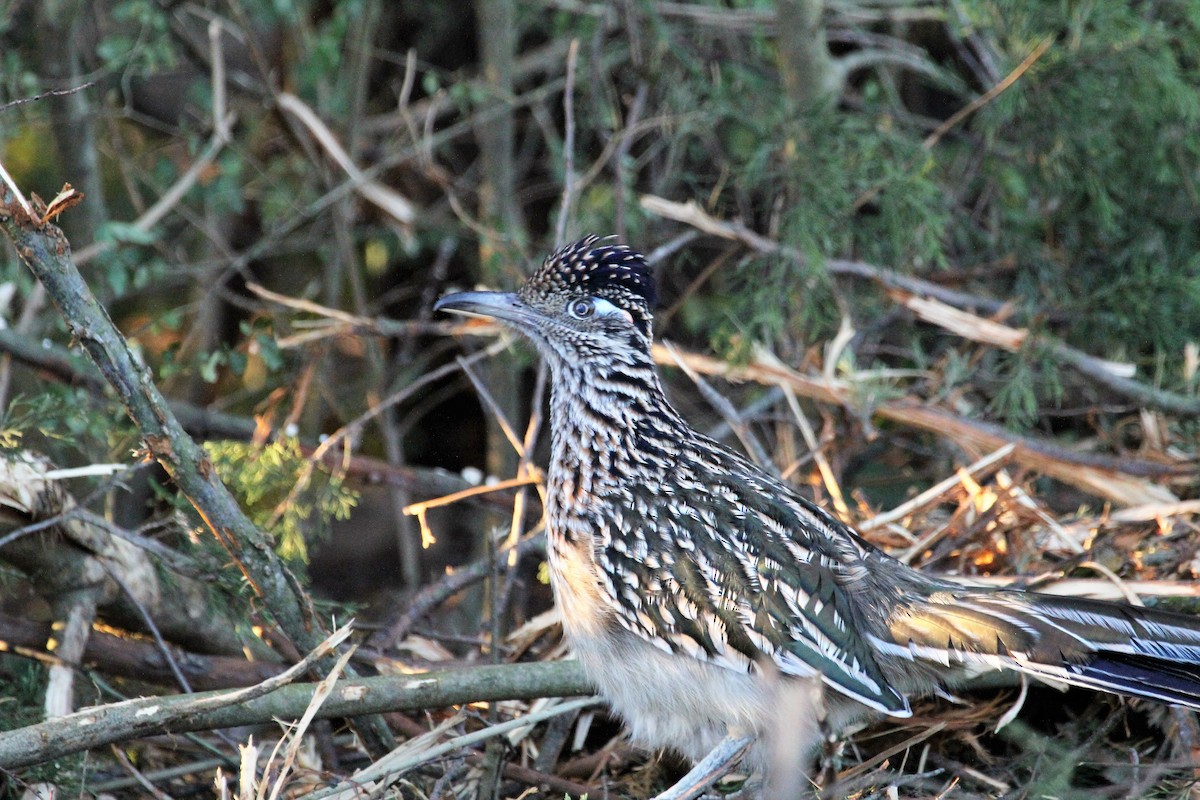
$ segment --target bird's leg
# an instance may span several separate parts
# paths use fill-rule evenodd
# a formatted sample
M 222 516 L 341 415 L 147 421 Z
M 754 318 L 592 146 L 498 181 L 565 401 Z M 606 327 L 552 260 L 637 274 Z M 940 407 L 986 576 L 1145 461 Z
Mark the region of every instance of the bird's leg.
M 670 788 L 656 796 L 653 800 L 692 800 L 698 797 L 717 780 L 723 776 L 744 753 L 754 741 L 754 737 L 746 736 L 737 737 L 731 734 L 722 740 L 679 781 Z

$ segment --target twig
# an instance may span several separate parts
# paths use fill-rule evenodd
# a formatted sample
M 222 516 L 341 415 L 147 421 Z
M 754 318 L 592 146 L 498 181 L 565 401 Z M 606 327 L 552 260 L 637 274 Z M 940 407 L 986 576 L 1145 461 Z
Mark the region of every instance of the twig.
M 410 504 L 402 508 L 402 514 L 417 517 L 420 526 L 422 546 L 429 547 L 434 543 L 435 538 L 428 526 L 426 513 L 429 509 L 456 502 L 492 492 L 522 487 L 540 482 L 540 478 L 537 474 L 529 475 L 522 474 L 515 478 L 493 484 L 474 487 L 441 497 Z M 522 519 L 524 515 L 514 507 L 514 521 L 519 513 Z M 516 497 L 520 497 L 519 492 Z
M 1062 545 L 1064 551 L 1076 555 L 1082 554 L 1084 550 L 1081 537 L 1073 537 L 1069 531 L 1065 528 L 1020 486 L 1015 483 L 1005 470 L 999 470 L 995 477 L 995 482 L 998 487 L 1003 490 L 1009 499 L 1022 508 L 1026 509 L 1041 521 L 1052 535 L 1057 538 Z
M 497 401 L 488 388 L 486 383 L 475 373 L 468 358 L 458 357 L 457 361 L 463 373 L 467 376 L 476 392 L 496 421 L 508 442 L 516 453 L 520 454 L 523 450 L 522 442 L 516 433 Z
M 226 95 L 225 62 L 222 44 L 222 23 L 219 16 L 215 16 L 209 21 L 208 34 L 212 58 L 211 73 L 212 95 L 212 113 L 214 125 L 214 139 L 227 143 L 231 137 L 231 119 L 226 116 Z
M 1154 504 L 1122 509 L 1112 513 L 1110 519 L 1115 522 L 1129 522 L 1148 521 L 1180 515 L 1193 514 L 1200 514 L 1200 500 L 1188 500 L 1171 503 Z
M 172 800 L 171 796 L 156 787 L 146 776 L 133 765 L 125 751 L 121 748 L 113 746 L 112 753 L 122 767 L 132 778 L 135 782 L 147 791 L 156 800 Z
M 807 259 L 800 251 L 753 232 L 740 222 L 720 220 L 708 214 L 693 201 L 681 203 L 653 195 L 642 195 L 640 201 L 643 208 L 649 213 L 686 224 L 698 231 L 725 239 L 739 242 L 756 252 L 766 254 L 779 254 L 800 264 L 807 264 Z M 885 285 L 939 299 L 957 307 L 977 308 L 994 314 L 1005 307 L 1002 302 L 952 290 L 934 283 L 863 262 L 841 259 L 827 259 L 822 265 L 830 274 L 869 279 Z
M 1018 716 L 1025 703 L 1027 696 L 1029 680 L 1028 676 L 1024 673 L 1020 673 L 1020 691 L 1017 699 L 1009 709 L 1002 715 L 998 719 L 993 729 L 993 732 L 998 732 Z
M 1083 569 L 1090 569 L 1099 573 L 1106 579 L 1113 584 L 1120 593 L 1125 602 L 1135 606 L 1144 606 L 1144 604 L 1127 582 L 1121 578 L 1107 566 L 1093 560 L 1081 561 L 1078 566 Z
M 179 686 L 186 693 L 193 693 L 193 688 L 185 676 L 152 617 L 120 575 L 106 563 L 101 562 L 110 578 L 118 584 L 128 599 L 138 611 L 146 628 L 151 634 L 157 648 Z
M 1045 335 L 1032 336 L 1027 329 L 1010 327 L 949 306 L 935 299 L 919 297 L 906 292 L 893 290 L 891 296 L 925 321 L 934 324 L 962 337 L 1012 352 L 1028 346 L 1040 347 L 1090 380 L 1142 405 L 1182 416 L 1200 416 L 1200 398 L 1193 398 L 1150 387 L 1132 379 L 1134 372 L 1132 365 L 1119 364 L 1092 356 Z
M 329 696 L 353 654 L 355 648 L 351 647 L 344 652 L 326 677 L 317 684 L 312 697 L 301 718 L 289 732 L 287 737 L 289 742 L 283 762 L 269 796 L 269 800 L 277 800 L 285 785 L 286 779 L 294 764 L 305 734 L 322 706 Z
M 327 454 L 353 432 L 357 431 L 375 416 L 402 402 L 424 387 L 460 369 L 462 363 L 470 363 L 491 356 L 507 347 L 507 340 L 501 339 L 481 351 L 460 359 L 456 363 L 446 365 L 428 372 L 342 426 L 314 449 L 291 491 L 276 507 L 272 524 L 280 518 L 287 507 L 308 486 L 317 464 L 323 462 Z
M 171 685 L 177 679 L 165 665 L 157 645 L 140 638 L 119 635 L 101 630 L 91 630 L 81 659 L 69 665 L 78 669 L 87 663 L 91 669 L 111 675 L 135 678 L 143 682 Z M 223 689 L 253 685 L 284 670 L 283 665 L 264 661 L 247 661 L 244 656 L 217 656 L 172 649 L 175 660 L 194 686 L 200 690 Z M 6 642 L 12 653 L 49 664 L 60 662 L 65 664 L 60 650 L 50 653 L 44 649 L 52 634 L 49 623 L 40 624 L 0 613 L 0 640 Z
M 231 763 L 229 758 L 210 758 L 161 769 L 143 771 L 142 775 L 149 781 L 164 781 L 176 778 L 186 777 L 198 773 L 206 773 L 216 768 L 227 766 Z M 116 778 L 103 780 L 95 782 L 89 781 L 88 786 L 97 796 L 118 791 L 140 785 L 140 781 L 131 776 L 126 778 Z
M 10 101 L 0 106 L 0 114 L 11 108 L 25 104 L 39 101 L 46 98 L 68 96 L 87 89 L 97 84 L 95 81 L 89 81 L 81 85 L 66 89 L 46 91 L 30 97 L 20 98 Z M 0 165 L 0 171 L 4 171 L 2 165 Z
M 1036 590 L 1043 593 L 1074 597 L 1084 597 L 1107 600 L 1126 600 L 1128 591 L 1140 597 L 1166 598 L 1171 597 L 1200 598 L 1200 584 L 1188 581 L 1154 580 L 1122 580 L 1120 588 L 1107 578 L 1056 578 L 1037 584 Z M 1005 576 L 977 576 L 943 575 L 939 578 L 970 586 L 1005 587 L 1016 585 L 1027 586 L 1029 581 Z
M 942 721 L 922 730 L 905 740 L 876 754 L 870 759 L 845 770 L 838 774 L 838 782 L 848 781 L 866 772 L 885 761 L 892 756 L 914 746 L 945 729 L 947 723 Z
M 1048 49 L 1054 41 L 1054 36 L 1047 36 L 1001 81 L 947 119 L 924 140 L 922 147 L 928 151 L 947 133 L 967 117 L 994 99 L 1014 84 Z
M 701 394 L 718 412 L 737 437 L 753 460 L 762 468 L 777 473 L 777 468 L 741 416 L 729 401 L 716 391 L 680 357 L 676 356 L 674 364 L 694 383 Z M 673 345 L 668 343 L 663 345 L 667 352 L 675 354 L 676 350 Z
M 643 80 L 639 82 L 632 102 L 627 113 L 624 127 L 620 135 L 613 162 L 614 176 L 614 229 L 619 237 L 626 237 L 626 161 L 634 140 L 633 134 L 643 112 L 649 91 L 648 81 Z
M 783 389 L 788 405 L 794 416 L 821 475 L 824 483 L 829 492 L 840 520 L 847 522 L 851 521 L 851 515 L 836 478 L 822 450 L 810 423 L 800 406 L 794 390 L 790 386 L 784 385 Z
M 1054 40 L 1054 36 L 1048 36 L 1040 42 L 1028 56 L 1002 80 L 940 124 L 923 142 L 923 151 L 930 151 L 942 137 L 967 117 L 990 102 L 1015 83 L 1045 52 Z M 880 182 L 860 194 L 851 206 L 853 210 L 858 211 L 868 204 L 883 191 L 885 184 Z M 919 159 L 912 158 L 900 170 L 906 172 L 914 169 Z
M 560 207 L 555 236 L 555 249 L 561 247 L 565 242 L 567 226 L 574 200 L 574 157 L 575 135 L 574 90 L 579 42 L 577 38 L 571 40 L 567 55 L 566 78 L 563 101 L 565 121 L 563 168 L 564 173 Z
M 287 92 L 281 92 L 275 97 L 278 105 L 297 119 L 313 136 L 324 150 L 353 183 L 353 188 L 363 197 L 402 225 L 410 226 L 416 221 L 416 209 L 412 202 L 362 171 L 352 160 L 328 127 L 311 108 L 297 97 Z
M 448 495 L 410 504 L 403 509 L 403 513 L 409 515 L 420 515 L 433 508 L 451 504 L 480 495 L 538 483 L 540 479 L 537 475 L 528 475 L 494 483 L 468 488 Z
M 282 677 L 270 681 L 276 688 L 263 691 L 258 687 L 240 692 L 210 692 L 176 696 L 142 698 L 80 711 L 66 717 L 0 733 L 0 768 L 27 766 L 91 748 L 152 735 L 267 723 L 276 718 L 295 719 L 301 715 L 312 700 L 314 684 L 280 685 Z M 353 716 L 405 709 L 438 708 L 472 702 L 590 695 L 592 690 L 577 661 L 482 666 L 461 670 L 340 681 L 316 715 L 319 719 Z
M 32 220 L 37 218 L 32 208 L 10 175 L 0 161 L 0 179 L 11 192 L 28 218 Z
M 223 49 L 220 44 L 221 30 L 219 19 L 215 17 L 211 20 L 208 32 L 212 57 L 211 79 L 213 87 L 212 119 L 213 133 L 205 150 L 200 156 L 150 208 L 130 225 L 134 230 L 145 233 L 151 229 L 179 204 L 232 138 L 232 126 L 236 120 L 236 115 L 226 112 L 225 90 L 225 69 Z M 77 266 L 81 266 L 115 246 L 115 242 L 108 240 L 93 242 L 75 253 L 74 261 Z
M 544 361 L 540 361 L 535 382 L 535 390 L 531 399 L 531 409 L 520 451 L 517 469 L 518 478 L 533 479 L 526 482 L 534 485 L 537 489 L 540 497 L 544 500 L 544 491 L 539 470 L 533 465 L 534 451 L 536 447 L 538 434 L 541 428 L 544 395 L 548 382 L 548 368 Z M 509 534 L 504 545 L 510 549 L 509 567 L 515 566 L 518 556 L 516 547 L 524 530 L 528 494 L 526 485 L 518 489 L 514 499 Z M 509 571 L 505 595 L 506 598 L 514 575 Z
M 172 211 L 207 170 L 227 143 L 214 134 L 204 151 L 167 191 L 160 196 L 158 200 L 129 226 L 133 229 L 140 232 L 148 232 Z M 116 242 L 108 240 L 94 242 L 80 249 L 73 260 L 77 265 L 82 266 L 114 247 Z

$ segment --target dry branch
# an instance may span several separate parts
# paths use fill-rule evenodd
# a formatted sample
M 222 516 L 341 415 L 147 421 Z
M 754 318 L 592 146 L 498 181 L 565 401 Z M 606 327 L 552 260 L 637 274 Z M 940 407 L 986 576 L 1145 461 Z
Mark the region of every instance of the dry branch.
M 0 768 L 26 766 L 103 745 L 159 734 L 209 730 L 298 718 L 310 704 L 315 684 L 287 685 L 253 699 L 228 701 L 234 692 L 210 692 L 164 697 L 143 698 L 80 711 L 72 715 L 0 734 Z M 408 709 L 438 708 L 478 701 L 493 701 L 588 695 L 592 691 L 576 661 L 483 666 L 465 670 L 339 681 L 317 714 L 318 718 L 344 717 Z
M 107 674 L 133 678 L 143 682 L 174 686 L 175 676 L 156 644 L 144 639 L 93 629 L 81 658 L 74 666 L 94 669 Z M 249 661 L 240 656 L 215 656 L 171 648 L 174 662 L 196 690 L 224 689 L 253 685 L 282 672 L 284 668 L 280 664 L 263 661 Z M 0 613 L 0 649 L 47 663 L 63 660 L 62 652 L 44 649 L 53 634 L 50 623 L 38 623 Z
M 416 208 L 409 200 L 365 173 L 356 165 L 329 128 L 313 109 L 294 95 L 282 91 L 275 98 L 279 106 L 300 121 L 337 165 L 353 182 L 358 193 L 403 226 L 409 226 L 416 220 Z
M 484 558 L 458 568 L 438 580 L 424 586 L 415 593 L 403 607 L 397 608 L 395 613 L 385 621 L 384 625 L 368 639 L 368 646 L 380 650 L 385 650 L 406 637 L 416 623 L 455 594 L 514 563 L 517 559 L 544 547 L 544 538 L 532 532 L 513 548 L 504 548 L 489 558 Z
M 356 800 L 364 790 L 372 794 L 392 783 L 396 777 L 451 753 L 483 742 L 503 734 L 515 735 L 517 731 L 562 714 L 575 712 L 599 702 L 594 698 L 582 698 L 548 706 L 520 717 L 493 724 L 483 729 L 458 736 L 443 742 L 436 742 L 442 729 L 450 727 L 445 723 L 436 731 L 405 743 L 383 758 L 357 772 L 338 785 L 313 792 L 310 800 Z

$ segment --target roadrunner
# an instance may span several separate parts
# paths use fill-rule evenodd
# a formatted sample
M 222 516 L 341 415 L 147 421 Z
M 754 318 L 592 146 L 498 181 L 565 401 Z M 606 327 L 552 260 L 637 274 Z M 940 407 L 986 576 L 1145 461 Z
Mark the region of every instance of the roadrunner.
M 910 715 L 909 700 L 983 671 L 1008 668 L 1045 680 L 1200 709 L 1200 619 L 1150 609 L 1013 590 L 979 590 L 928 577 L 893 559 L 783 482 L 690 427 L 666 400 L 651 354 L 655 282 L 642 254 L 589 237 L 553 253 L 516 293 L 468 292 L 443 296 L 437 309 L 496 319 L 530 339 L 551 368 L 551 449 L 546 502 L 549 572 L 568 641 L 590 677 L 642 745 L 673 748 L 701 764 L 696 779 L 708 781 L 743 750 L 752 768 L 766 772 L 782 759 L 801 766 L 825 723 L 834 729 L 873 711 L 900 718 Z

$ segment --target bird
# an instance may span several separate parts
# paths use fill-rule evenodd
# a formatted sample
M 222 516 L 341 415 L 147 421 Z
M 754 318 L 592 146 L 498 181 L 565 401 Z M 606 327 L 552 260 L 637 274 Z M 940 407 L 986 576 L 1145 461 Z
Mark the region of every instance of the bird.
M 1200 710 L 1200 618 L 1106 601 L 1055 596 L 1017 589 L 972 588 L 928 575 L 894 559 L 836 517 L 742 455 L 695 430 L 669 403 L 651 353 L 656 283 L 645 256 L 627 246 L 592 235 L 553 251 L 515 292 L 471 291 L 442 296 L 436 310 L 493 319 L 529 339 L 550 370 L 550 457 L 546 474 L 545 513 L 549 575 L 566 640 L 600 694 L 625 722 L 634 741 L 650 749 L 670 748 L 695 763 L 694 780 L 708 785 L 740 757 L 771 791 L 772 775 L 807 763 L 824 733 L 872 715 L 910 717 L 912 699 L 944 691 L 983 671 L 1011 670 L 1058 685 L 1076 686 Z M 692 797 L 699 783 L 660 798 Z

